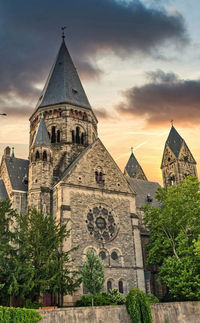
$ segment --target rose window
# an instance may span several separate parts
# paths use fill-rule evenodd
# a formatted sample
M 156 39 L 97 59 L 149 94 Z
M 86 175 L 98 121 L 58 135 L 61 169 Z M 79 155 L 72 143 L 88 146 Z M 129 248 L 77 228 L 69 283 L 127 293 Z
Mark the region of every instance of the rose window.
M 107 207 L 103 206 L 98 206 L 88 210 L 86 222 L 87 224 L 87 228 L 91 236 L 95 238 L 97 240 L 102 242 L 106 242 L 112 240 L 116 235 L 118 230 L 117 228 L 116 217 L 113 212 L 112 210 Z

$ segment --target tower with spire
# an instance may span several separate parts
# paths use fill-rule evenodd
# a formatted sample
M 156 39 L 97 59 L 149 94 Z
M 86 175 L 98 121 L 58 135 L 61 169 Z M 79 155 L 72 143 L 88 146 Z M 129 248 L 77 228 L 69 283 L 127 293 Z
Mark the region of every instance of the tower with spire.
M 163 178 L 163 185 L 166 187 L 176 184 L 181 183 L 179 182 L 183 180 L 188 176 L 197 176 L 196 162 L 185 141 L 180 135 L 177 131 L 173 125 L 172 126 L 165 145 L 162 160 L 161 167 Z
M 131 148 L 131 154 L 129 159 L 125 167 L 124 171 L 124 175 L 129 176 L 131 178 L 143 180 L 147 181 L 147 178 L 142 168 L 136 158 L 134 154 L 133 153 L 133 148 Z
M 64 36 L 62 41 L 57 57 L 48 77 L 45 85 L 38 102 L 35 110 L 30 119 L 30 145 L 29 149 L 31 152 L 34 143 L 38 125 L 40 121 L 40 115 L 43 111 L 46 126 L 51 146 L 53 159 L 53 182 L 55 183 L 66 168 L 81 152 L 97 138 L 97 120 L 88 100 L 80 80 L 65 43 Z
M 51 191 L 53 176 L 52 152 L 51 145 L 48 134 L 44 119 L 43 112 L 40 117 L 39 125 L 37 130 L 36 135 L 30 150 L 29 161 L 29 172 L 28 201 L 30 206 L 35 206 L 38 210 L 42 211 L 48 215 L 51 211 Z

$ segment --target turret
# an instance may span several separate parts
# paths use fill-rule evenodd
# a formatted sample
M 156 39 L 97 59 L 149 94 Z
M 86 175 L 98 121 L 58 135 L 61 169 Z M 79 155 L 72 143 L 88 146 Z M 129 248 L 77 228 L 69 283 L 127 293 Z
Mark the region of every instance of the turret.
M 139 179 L 147 181 L 147 180 L 146 176 L 141 166 L 138 162 L 134 154 L 133 153 L 133 148 L 131 148 L 131 154 L 129 159 L 125 167 L 124 171 L 124 175 L 130 177 L 130 178 Z
M 44 213 L 51 213 L 51 189 L 53 176 L 52 153 L 51 145 L 48 134 L 44 119 L 43 112 L 41 115 L 39 126 L 32 146 L 31 146 L 29 158 L 30 161 L 29 166 L 29 206 L 35 206 L 39 210 L 43 210 Z

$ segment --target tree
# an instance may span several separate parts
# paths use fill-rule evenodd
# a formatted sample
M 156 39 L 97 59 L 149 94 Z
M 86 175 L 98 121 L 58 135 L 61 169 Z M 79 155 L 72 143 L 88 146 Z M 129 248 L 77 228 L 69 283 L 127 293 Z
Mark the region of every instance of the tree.
M 172 186 L 167 189 L 163 188 L 159 188 L 156 195 L 156 198 L 160 204 L 160 208 L 156 208 L 149 205 L 144 206 L 145 218 L 145 223 L 150 231 L 150 240 L 148 246 L 148 263 L 159 265 L 159 279 L 168 286 L 171 297 L 176 300 L 200 300 L 200 264 L 199 260 L 200 256 L 198 247 L 200 243 L 200 200 L 199 183 L 196 177 L 188 177 L 177 186 Z
M 12 210 L 10 200 L 0 201 L 0 305 L 9 305 L 9 297 L 8 290 L 12 280 L 12 274 L 14 266 L 14 258 L 16 254 L 16 250 L 14 246 L 15 233 L 12 230 L 12 225 L 15 220 L 16 214 L 14 210 Z
M 83 284 L 86 289 L 92 296 L 92 307 L 93 305 L 93 297 L 101 291 L 103 287 L 105 279 L 104 272 L 104 267 L 102 262 L 98 255 L 95 255 L 93 251 L 89 250 L 86 255 L 86 259 L 82 267 L 79 271 L 82 278 L 82 280 Z
M 23 299 L 29 299 L 33 302 L 38 302 L 41 293 L 51 293 L 68 294 L 73 292 L 80 284 L 80 278 L 77 277 L 78 273 L 71 270 L 72 260 L 70 260 L 70 254 L 73 249 L 66 252 L 63 248 L 64 240 L 69 237 L 70 232 L 66 229 L 66 224 L 57 224 L 55 218 L 49 215 L 45 215 L 35 209 L 30 209 L 28 214 L 21 214 L 16 216 L 16 239 L 15 241 L 18 246 L 18 252 L 15 258 L 15 270 L 12 276 L 12 283 L 9 289 L 10 294 Z

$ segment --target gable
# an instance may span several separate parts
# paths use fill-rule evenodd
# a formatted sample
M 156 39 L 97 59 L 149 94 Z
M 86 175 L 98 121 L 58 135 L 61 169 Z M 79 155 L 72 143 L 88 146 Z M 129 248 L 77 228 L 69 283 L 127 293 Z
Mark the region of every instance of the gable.
M 162 159 L 161 165 L 161 169 L 166 166 L 167 166 L 172 163 L 176 161 L 177 159 L 175 155 L 171 149 L 166 142 L 165 146 Z
M 180 150 L 179 156 L 178 158 L 179 160 L 187 163 L 191 163 L 196 164 L 196 162 L 193 156 L 185 142 L 183 142 L 183 144 Z
M 91 188 L 108 190 L 133 194 L 134 192 L 128 183 L 125 177 L 113 159 L 100 140 L 101 139 L 97 139 L 94 143 L 85 150 L 68 168 L 65 172 L 64 176 L 60 182 L 82 186 L 90 187 Z

